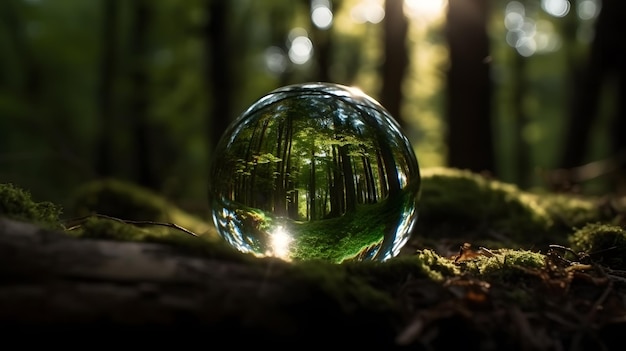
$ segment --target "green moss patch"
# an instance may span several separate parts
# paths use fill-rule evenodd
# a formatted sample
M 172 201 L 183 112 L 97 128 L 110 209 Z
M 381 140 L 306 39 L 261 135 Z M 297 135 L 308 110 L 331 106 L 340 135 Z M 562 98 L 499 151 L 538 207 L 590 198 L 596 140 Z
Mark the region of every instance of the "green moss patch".
M 569 194 L 540 194 L 521 190 L 517 186 L 486 177 L 466 170 L 434 167 L 422 170 L 422 190 L 419 205 L 419 217 L 413 237 L 427 245 L 443 238 L 458 238 L 460 243 L 465 242 L 496 248 L 536 248 L 545 247 L 549 244 L 566 244 L 568 235 L 572 232 L 574 226 L 591 221 L 602 221 L 608 219 L 606 213 L 601 211 L 601 205 L 597 199 Z
M 568 238 L 572 249 L 581 253 L 594 262 L 602 264 L 612 268 L 621 270 L 626 269 L 626 231 L 621 227 L 616 225 L 599 223 L 590 223 L 577 230 Z
M 478 174 L 467 171 L 447 168 L 430 168 L 422 171 L 422 189 L 419 207 L 419 218 L 416 229 L 417 235 L 433 238 L 440 236 L 456 236 L 466 238 L 486 238 L 484 234 L 490 231 L 500 236 L 506 237 L 513 242 L 534 241 L 529 235 L 539 238 L 547 233 L 554 223 L 544 208 L 539 205 L 534 197 L 529 196 L 513 185 L 486 178 Z
M 555 223 L 550 232 L 561 238 L 571 234 L 574 228 L 582 226 L 589 222 L 604 221 L 610 221 L 612 217 L 611 211 L 603 211 L 604 205 L 602 199 L 595 197 L 561 193 L 539 193 L 533 195 L 538 203 L 542 206 Z
M 49 229 L 62 229 L 59 218 L 62 212 L 61 207 L 47 201 L 37 202 L 32 199 L 29 192 L 9 183 L 7 184 L 0 184 L 0 216 L 5 216 L 13 219 L 35 223 Z
M 495 279 L 502 280 L 514 280 L 526 275 L 526 270 L 537 270 L 544 267 L 546 256 L 541 253 L 524 250 L 502 249 L 490 250 L 463 264 L 463 271 L 478 277 L 491 280 Z

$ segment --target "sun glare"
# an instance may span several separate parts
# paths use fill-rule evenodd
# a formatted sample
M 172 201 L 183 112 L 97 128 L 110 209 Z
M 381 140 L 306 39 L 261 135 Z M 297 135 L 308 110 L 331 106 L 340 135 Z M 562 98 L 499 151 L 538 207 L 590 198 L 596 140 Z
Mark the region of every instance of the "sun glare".
M 447 0 L 405 0 L 404 5 L 404 10 L 406 15 L 411 18 L 418 19 L 428 22 L 433 21 L 443 16 L 447 4 Z
M 293 240 L 289 234 L 282 226 L 278 226 L 271 234 L 271 246 L 273 251 L 272 255 L 284 259 L 288 259 L 289 253 L 289 248 L 290 244 Z

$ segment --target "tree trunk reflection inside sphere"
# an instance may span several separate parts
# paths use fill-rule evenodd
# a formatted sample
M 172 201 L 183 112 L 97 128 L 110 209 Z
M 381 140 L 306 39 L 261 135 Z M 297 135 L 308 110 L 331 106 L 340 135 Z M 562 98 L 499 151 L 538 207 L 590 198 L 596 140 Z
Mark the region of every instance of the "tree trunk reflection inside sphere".
M 412 146 L 392 116 L 376 101 L 356 89 L 329 83 L 307 83 L 280 88 L 259 99 L 230 126 L 218 144 L 212 161 L 210 198 L 214 222 L 221 236 L 239 250 L 261 256 L 275 256 L 288 260 L 321 259 L 339 263 L 345 260 L 385 260 L 396 255 L 409 238 L 411 228 L 416 219 L 420 185 L 419 167 Z

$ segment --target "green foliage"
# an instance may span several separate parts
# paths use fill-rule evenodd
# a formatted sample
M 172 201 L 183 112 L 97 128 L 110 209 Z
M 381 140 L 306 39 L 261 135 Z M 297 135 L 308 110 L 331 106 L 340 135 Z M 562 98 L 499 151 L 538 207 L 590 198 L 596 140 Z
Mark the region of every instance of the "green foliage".
M 286 56 L 280 57 L 289 65 L 283 73 L 269 71 L 262 60 L 269 47 L 287 52 L 290 29 L 303 28 L 312 34 L 313 46 L 322 42 L 311 26 L 309 5 L 305 2 L 267 1 L 224 1 L 224 13 L 213 13 L 205 1 L 195 0 L 183 2 L 164 0 L 146 2 L 146 43 L 133 45 L 138 24 L 132 12 L 136 2 L 63 0 L 59 1 L 5 1 L 0 4 L 0 51 L 0 116 L 0 145 L 4 151 L 0 180 L 18 182 L 60 204 L 73 186 L 94 176 L 99 162 L 96 150 L 100 141 L 108 143 L 108 152 L 116 157 L 107 174 L 128 179 L 137 179 L 134 172 L 137 159 L 132 125 L 138 121 L 130 106 L 139 94 L 146 101 L 144 126 L 152 136 L 142 157 L 151 160 L 163 191 L 181 198 L 203 201 L 207 161 L 213 140 L 208 140 L 213 119 L 231 120 L 257 98 L 277 86 L 315 78 L 317 66 L 314 61 L 303 65 L 290 64 Z M 515 180 L 526 175 L 515 175 L 518 149 L 528 150 L 537 165 L 547 169 L 554 168 L 557 145 L 567 110 L 568 74 L 577 71 L 588 46 L 579 34 L 591 32 L 593 19 L 579 20 L 572 9 L 566 22 L 539 10 L 538 1 L 527 3 L 529 17 L 551 24 L 536 33 L 563 44 L 561 50 L 521 59 L 505 41 L 507 29 L 502 25 L 507 1 L 490 4 L 490 31 L 494 89 L 494 134 L 502 179 Z M 447 61 L 443 21 L 438 21 L 427 28 L 412 18 L 409 33 L 409 58 L 413 71 L 407 73 L 403 116 L 412 142 L 424 166 L 441 165 L 445 149 L 443 107 Z M 332 44 L 328 54 L 332 65 L 329 80 L 357 86 L 375 96 L 380 90 L 381 41 L 365 39 L 381 37 L 382 24 L 355 23 L 351 14 L 360 1 L 350 0 L 334 5 L 334 29 L 325 33 Z M 212 53 L 211 40 L 203 30 L 212 16 L 226 18 L 223 39 L 231 45 L 231 49 Z M 233 65 L 225 68 L 229 81 L 222 83 L 228 99 L 218 101 L 219 77 L 206 71 L 206 63 L 219 54 Z M 134 91 L 131 84 L 138 65 L 145 73 L 149 89 Z M 603 158 L 604 129 L 596 128 L 592 158 Z M 227 115 L 213 115 L 214 107 L 224 103 Z M 521 125 L 514 119 L 521 107 L 527 123 Z M 102 8 L 111 3 L 117 4 L 114 17 Z M 115 30 L 105 31 L 107 24 Z M 523 107 L 514 101 L 524 101 Z
M 573 250 L 579 251 L 588 255 L 593 261 L 598 262 L 615 269 L 626 269 L 626 262 L 624 258 L 626 257 L 626 231 L 621 227 L 616 225 L 601 223 L 589 223 L 577 230 L 569 237 L 569 241 Z
M 305 222 L 297 225 L 302 226 L 297 232 L 301 233 L 297 239 L 297 249 L 294 255 L 294 259 L 308 259 L 312 257 L 322 258 L 337 263 L 353 259 L 367 247 L 379 245 L 385 233 L 387 223 L 398 223 L 397 217 L 401 212 L 405 194 L 375 204 L 357 205 L 357 210 L 346 214 L 340 217 L 318 221 Z M 357 236 L 353 233 L 362 233 Z
M 50 202 L 37 202 L 33 201 L 29 192 L 10 183 L 6 184 L 0 184 L 0 216 L 5 216 L 13 219 L 36 223 L 51 229 L 62 229 L 59 219 L 62 212 L 60 207 Z

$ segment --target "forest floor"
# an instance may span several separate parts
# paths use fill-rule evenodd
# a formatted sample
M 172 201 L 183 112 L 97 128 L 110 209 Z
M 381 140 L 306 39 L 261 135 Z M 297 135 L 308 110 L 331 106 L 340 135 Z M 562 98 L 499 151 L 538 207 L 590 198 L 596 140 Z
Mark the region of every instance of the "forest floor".
M 35 334 L 64 331 L 101 335 L 141 335 L 144 346 L 174 335 L 182 343 L 192 340 L 226 343 L 231 346 L 322 347 L 332 346 L 373 347 L 403 350 L 621 350 L 626 324 L 626 234 L 622 227 L 626 204 L 622 197 L 524 192 L 514 186 L 468 172 L 450 169 L 423 170 L 419 218 L 411 240 L 397 257 L 384 262 L 345 262 L 337 265 L 319 261 L 287 262 L 272 258 L 258 258 L 236 252 L 219 239 L 210 225 L 203 218 L 187 213 L 156 194 L 118 181 L 98 181 L 77 189 L 74 208 L 65 209 L 67 220 L 60 220 L 61 210 L 50 203 L 33 201 L 28 192 L 11 185 L 0 185 L 0 325 L 6 332 Z

